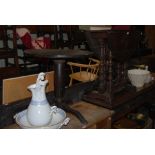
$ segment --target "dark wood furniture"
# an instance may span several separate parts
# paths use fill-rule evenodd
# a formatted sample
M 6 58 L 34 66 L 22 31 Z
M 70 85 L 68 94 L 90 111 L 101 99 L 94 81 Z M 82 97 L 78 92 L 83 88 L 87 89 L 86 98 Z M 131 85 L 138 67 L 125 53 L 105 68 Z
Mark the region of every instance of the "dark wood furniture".
M 16 43 L 15 41 L 16 37 L 15 28 L 13 27 L 0 26 L 0 37 L 1 45 L 2 45 L 0 49 L 0 61 L 2 61 L 4 62 L 2 66 L 0 68 L 0 81 L 2 82 L 3 79 L 12 77 L 20 75 L 19 74 L 19 69 L 18 56 L 16 48 Z M 7 31 L 11 30 L 12 31 L 11 34 Z
M 0 40 L 1 44 L 0 51 L 0 64 L 1 62 L 0 71 L 0 89 L 2 89 L 2 83 L 3 79 L 5 79 L 13 77 L 19 76 L 20 72 L 18 60 L 18 56 L 16 48 L 16 44 L 13 38 L 16 38 L 15 30 L 14 27 L 9 28 L 5 26 L 0 26 Z M 8 29 L 11 29 L 11 36 L 10 34 Z M 0 91 L 1 92 L 0 96 L 2 96 L 2 92 Z M 0 103 L 2 99 L 3 98 L 0 98 Z
M 133 110 L 140 107 L 146 103 L 150 106 L 153 101 L 153 93 L 155 93 L 155 83 L 153 82 L 146 86 L 140 90 L 136 90 L 129 82 L 127 76 L 127 66 L 128 68 L 127 62 L 135 56 L 136 50 L 141 51 L 140 43 L 141 37 L 138 32 L 128 31 L 91 31 L 90 33 L 86 32 L 86 36 L 93 37 L 88 41 L 92 41 L 93 44 L 91 44 L 93 50 L 98 57 L 99 55 L 101 59 L 100 72 L 98 82 L 96 89 L 85 93 L 82 99 L 88 102 L 114 110 L 114 113 L 112 117 L 112 124 L 114 122 Z M 93 39 L 97 40 L 94 44 Z M 148 49 L 144 48 L 144 51 Z
M 82 115 L 78 112 L 72 109 L 67 105 L 63 99 L 64 98 L 63 93 L 64 95 L 64 86 L 65 88 L 64 82 L 65 72 L 64 68 L 65 66 L 66 60 L 71 59 L 75 59 L 79 58 L 83 56 L 88 56 L 92 55 L 92 53 L 88 51 L 79 50 L 75 50 L 51 49 L 45 49 L 37 50 L 33 49 L 35 50 L 27 50 L 26 49 L 25 54 L 30 55 L 34 57 L 45 58 L 52 59 L 54 63 L 54 73 L 55 71 L 54 78 L 54 83 L 55 101 L 54 101 L 57 106 L 63 109 L 68 112 L 70 112 L 74 114 L 79 118 L 82 123 L 86 124 L 87 122 Z
M 16 52 L 12 51 L 10 51 L 0 50 L 0 60 L 5 60 L 11 58 L 13 59 L 14 63 L 13 65 L 9 65 L 5 64 L 5 67 L 1 67 L 0 70 L 0 76 L 1 80 L 5 78 L 14 77 L 12 76 L 19 75 L 19 70 L 18 57 Z
M 101 31 L 90 31 L 85 33 L 90 33 L 90 37 L 92 37 L 96 42 L 95 44 L 91 45 L 93 50 L 100 59 L 101 63 L 100 64 L 100 68 L 98 82 L 99 80 L 98 85 L 95 91 L 88 93 L 84 96 L 84 100 L 88 101 L 89 102 L 109 108 L 115 107 L 116 102 L 115 101 L 116 96 L 127 89 L 128 89 L 127 65 L 128 60 L 131 59 L 134 54 L 134 51 L 139 48 L 138 45 L 139 47 L 140 36 L 136 33 L 132 31 L 118 31 L 105 30 Z
M 77 49 L 81 49 L 81 45 L 83 45 L 82 49 L 87 49 L 87 45 L 86 38 L 83 31 L 80 30 L 78 25 L 59 25 L 59 29 L 58 33 L 60 36 L 58 40 L 59 46 L 62 48 L 68 47 L 70 49 L 74 49 L 75 45 L 76 46 L 79 48 Z

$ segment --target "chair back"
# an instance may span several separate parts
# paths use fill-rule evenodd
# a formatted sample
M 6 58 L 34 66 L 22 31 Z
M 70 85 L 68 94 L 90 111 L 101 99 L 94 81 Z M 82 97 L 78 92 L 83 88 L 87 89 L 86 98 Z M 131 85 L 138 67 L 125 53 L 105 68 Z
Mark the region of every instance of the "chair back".
M 83 64 L 71 62 L 66 63 L 69 65 L 70 65 L 71 70 L 71 74 L 69 75 L 70 77 L 70 82 L 69 86 L 73 85 L 72 84 L 73 79 L 81 82 L 86 82 L 95 80 L 97 77 L 99 70 L 100 61 L 96 59 L 90 58 L 89 59 L 89 64 Z
M 97 75 L 98 74 L 100 61 L 96 59 L 90 58 L 88 59 L 90 60 L 88 66 L 86 70 L 88 74 L 89 79 L 91 82 L 91 79 L 96 77 Z M 90 73 L 92 74 L 89 74 Z

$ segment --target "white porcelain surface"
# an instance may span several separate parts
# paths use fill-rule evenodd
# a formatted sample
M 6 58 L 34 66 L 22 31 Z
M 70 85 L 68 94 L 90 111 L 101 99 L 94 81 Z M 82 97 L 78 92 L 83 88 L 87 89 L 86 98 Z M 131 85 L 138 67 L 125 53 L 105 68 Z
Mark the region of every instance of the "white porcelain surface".
M 138 88 L 141 87 L 143 87 L 146 82 L 148 82 L 150 73 L 148 70 L 136 69 L 131 69 L 133 70 L 128 70 L 128 76 L 130 80 L 132 85 Z
M 17 124 L 22 128 L 29 129 L 38 129 L 36 128 L 40 129 L 43 128 L 56 129 L 60 128 L 64 125 L 67 125 L 69 123 L 70 119 L 70 118 L 67 117 L 66 119 L 66 115 L 65 111 L 59 108 L 57 108 L 57 112 L 55 113 L 53 113 L 53 117 L 49 123 L 50 124 L 46 124 L 48 125 L 38 127 L 38 126 L 31 125 L 27 119 L 27 109 L 21 112 L 20 112 L 14 116 L 15 119 Z
M 32 98 L 30 103 L 28 107 L 27 114 L 27 119 L 30 124 L 34 126 L 44 126 L 46 125 L 52 120 L 53 112 L 55 112 L 56 108 L 55 106 L 55 109 L 51 109 L 51 108 L 46 98 L 46 96 L 45 89 L 48 82 L 48 80 L 45 80 L 45 73 L 42 72 L 40 73 L 39 74 L 35 84 L 31 84 L 28 88 L 32 93 Z
M 48 104 L 38 104 L 36 105 L 30 104 L 27 110 L 27 118 L 30 124 L 36 126 L 44 126 L 48 124 L 50 122 L 51 122 L 53 116 L 53 112 L 54 114 L 57 110 L 57 107 L 56 106 L 50 107 L 51 106 L 47 103 Z

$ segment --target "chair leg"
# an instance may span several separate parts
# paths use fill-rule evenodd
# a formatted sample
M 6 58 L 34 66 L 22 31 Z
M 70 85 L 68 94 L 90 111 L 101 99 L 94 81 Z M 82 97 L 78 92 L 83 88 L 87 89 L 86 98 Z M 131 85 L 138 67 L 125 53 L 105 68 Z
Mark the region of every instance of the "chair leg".
M 73 79 L 71 77 L 70 80 L 69 87 L 73 86 L 72 85 Z

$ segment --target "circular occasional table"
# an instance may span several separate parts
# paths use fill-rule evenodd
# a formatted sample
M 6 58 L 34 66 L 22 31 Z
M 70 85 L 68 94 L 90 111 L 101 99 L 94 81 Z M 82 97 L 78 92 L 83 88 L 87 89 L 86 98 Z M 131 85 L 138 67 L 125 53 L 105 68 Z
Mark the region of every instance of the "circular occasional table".
M 81 123 L 86 124 L 87 122 L 83 116 L 82 117 L 81 113 L 69 107 L 63 100 L 63 96 L 65 87 L 64 82 L 64 74 L 65 76 L 64 69 L 66 60 L 75 58 L 73 59 L 79 58 L 85 56 L 89 56 L 93 54 L 89 51 L 82 50 L 66 49 L 28 49 L 30 50 L 25 50 L 25 54 L 33 57 L 44 58 L 52 59 L 54 63 L 54 73 L 55 71 L 54 78 L 54 86 L 55 104 L 59 107 L 65 110 L 65 111 L 73 113 L 76 117 L 78 117 L 81 122 Z

